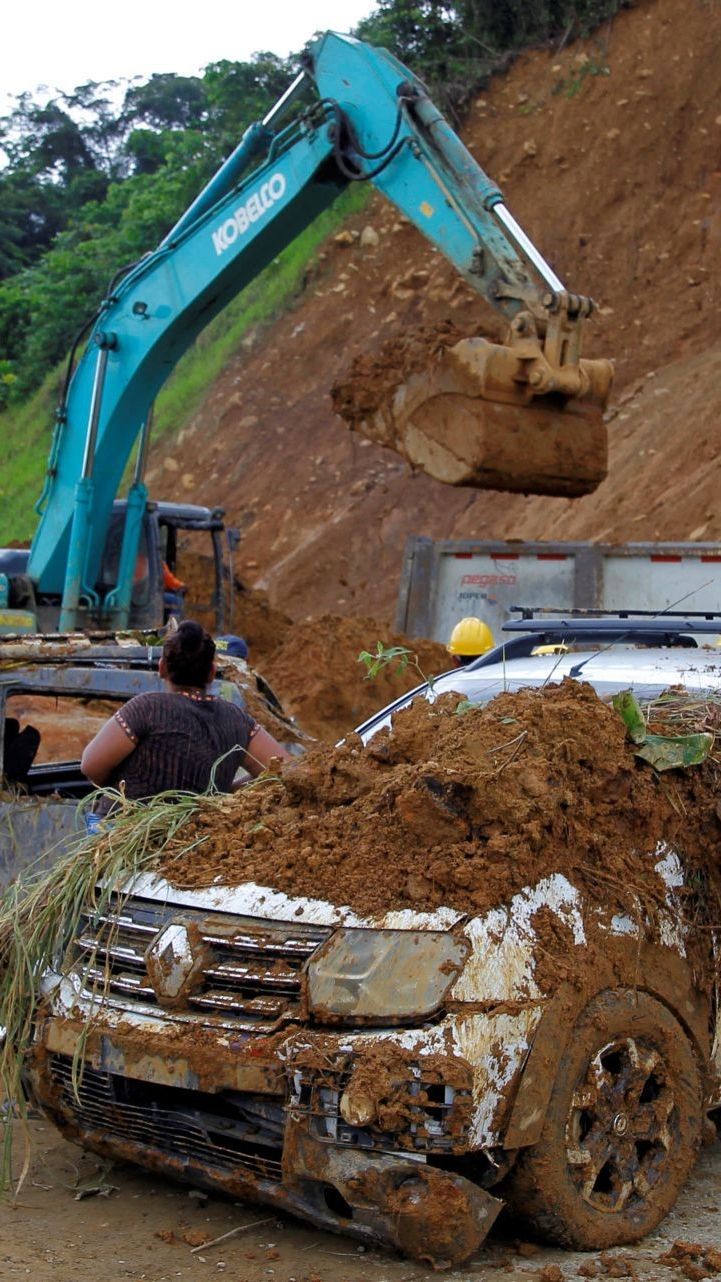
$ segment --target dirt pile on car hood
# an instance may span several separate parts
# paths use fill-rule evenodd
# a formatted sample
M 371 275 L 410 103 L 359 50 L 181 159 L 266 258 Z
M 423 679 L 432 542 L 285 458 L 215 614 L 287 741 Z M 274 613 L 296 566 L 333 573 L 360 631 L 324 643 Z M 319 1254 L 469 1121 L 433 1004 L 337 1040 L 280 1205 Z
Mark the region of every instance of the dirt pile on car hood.
M 356 735 L 337 748 L 319 746 L 279 774 L 277 781 L 265 781 L 234 796 L 219 815 L 207 815 L 187 839 L 195 843 L 187 862 L 166 862 L 164 873 L 176 884 L 194 886 L 254 882 L 297 895 L 327 899 L 368 915 L 395 909 L 433 910 L 442 905 L 474 915 L 506 901 L 513 893 L 551 873 L 563 873 L 609 905 L 638 909 L 638 899 L 660 900 L 665 892 L 649 857 L 663 840 L 673 844 L 681 833 L 688 849 L 701 847 L 681 794 L 692 774 L 698 832 L 715 820 L 713 765 L 661 777 L 634 757 L 621 718 L 586 685 L 568 681 L 558 686 L 501 695 L 484 707 L 470 706 L 459 696 L 445 695 L 432 705 L 421 699 L 395 716 L 392 728 L 378 733 L 365 749 Z

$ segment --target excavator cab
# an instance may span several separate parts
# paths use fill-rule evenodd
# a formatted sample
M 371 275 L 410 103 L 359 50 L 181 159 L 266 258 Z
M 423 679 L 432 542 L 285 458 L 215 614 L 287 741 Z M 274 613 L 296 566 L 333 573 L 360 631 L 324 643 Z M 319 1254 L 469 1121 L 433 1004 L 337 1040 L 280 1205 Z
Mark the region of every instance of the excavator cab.
M 152 631 L 166 623 L 169 615 L 194 617 L 213 632 L 225 632 L 231 625 L 232 566 L 230 562 L 237 532 L 225 526 L 223 509 L 180 503 L 148 501 L 140 523 L 127 622 L 122 626 Z M 28 549 L 0 549 L 0 634 L 53 633 L 58 632 L 61 606 L 60 595 L 38 594 L 27 572 L 29 553 Z M 93 592 L 99 606 L 86 606 L 78 613 L 77 628 L 104 629 L 114 622 L 102 607 L 117 584 L 128 508 L 125 500 L 114 501 Z M 182 591 L 176 589 L 170 602 L 169 580 L 182 584 Z
M 140 531 L 130 605 L 129 626 L 140 629 L 153 629 L 165 622 L 170 614 L 196 618 L 212 631 L 223 631 L 229 624 L 229 606 L 225 558 L 223 509 L 211 509 L 192 504 L 149 501 Z M 126 503 L 116 500 L 109 525 L 96 590 L 101 599 L 112 590 L 118 579 L 126 514 Z

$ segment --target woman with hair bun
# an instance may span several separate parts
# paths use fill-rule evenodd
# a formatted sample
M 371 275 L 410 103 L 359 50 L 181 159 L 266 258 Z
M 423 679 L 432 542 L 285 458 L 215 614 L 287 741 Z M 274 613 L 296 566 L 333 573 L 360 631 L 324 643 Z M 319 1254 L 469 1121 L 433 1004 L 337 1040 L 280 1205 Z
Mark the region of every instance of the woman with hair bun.
M 290 754 L 244 710 L 207 692 L 215 674 L 215 644 L 211 636 L 195 621 L 185 620 L 164 642 L 159 671 L 167 690 L 136 695 L 106 722 L 84 751 L 80 768 L 96 786 L 118 787 L 122 781 L 126 798 L 143 801 L 165 791 L 203 793 L 212 781 L 219 791 L 232 792 L 235 773 L 242 767 L 254 777 L 268 767 L 272 758 L 288 759 Z M 102 799 L 96 810 L 103 810 Z

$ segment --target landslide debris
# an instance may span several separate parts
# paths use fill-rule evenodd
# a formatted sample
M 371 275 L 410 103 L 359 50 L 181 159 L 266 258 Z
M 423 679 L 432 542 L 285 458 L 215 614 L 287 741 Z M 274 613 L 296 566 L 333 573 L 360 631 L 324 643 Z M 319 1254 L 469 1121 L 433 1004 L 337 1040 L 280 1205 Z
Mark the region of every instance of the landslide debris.
M 721 447 L 721 276 L 716 269 L 721 247 L 721 168 L 714 158 L 721 135 L 721 6 L 648 0 L 620 11 L 602 35 L 520 55 L 506 75 L 494 77 L 472 107 L 463 129 L 463 140 L 487 173 L 499 182 L 512 212 L 568 287 L 592 296 L 599 305 L 588 326 L 583 355 L 617 358 L 617 392 L 648 380 L 610 425 L 610 475 L 596 494 L 576 502 L 476 493 L 440 487 L 340 425 L 326 393 L 356 353 L 375 353 L 391 335 L 449 319 L 466 334 L 489 312 L 459 274 L 379 195 L 347 224 L 357 235 L 352 246 L 326 242 L 312 267 L 315 274 L 292 307 L 238 352 L 191 422 L 182 448 L 203 458 L 192 500 L 223 505 L 244 536 L 234 562 L 242 578 L 261 581 L 275 603 L 295 617 L 330 611 L 392 617 L 404 540 L 413 533 L 438 538 L 594 539 L 606 542 L 645 539 L 717 539 L 721 534 L 715 461 Z M 177 478 L 177 497 L 182 499 L 182 469 L 170 474 L 161 469 L 169 438 L 163 436 L 151 455 L 155 490 Z M 694 445 L 679 469 L 679 423 L 692 425 Z
M 332 612 L 294 621 L 270 602 L 266 592 L 236 583 L 228 632 L 242 634 L 248 644 L 250 669 L 268 682 L 288 715 L 294 717 L 301 731 L 333 743 L 389 702 L 416 686 L 425 676 L 431 677 L 449 668 L 449 657 L 444 645 L 390 631 L 388 624 L 367 614 L 351 619 Z M 177 569 L 187 586 L 186 613 L 214 630 L 214 612 L 203 605 L 214 578 L 213 559 L 181 548 Z M 362 650 L 374 650 L 380 640 L 384 645 L 408 649 L 410 662 L 404 667 L 398 664 L 385 668 L 372 683 L 357 658 Z M 278 734 L 278 723 L 268 721 L 267 703 L 256 695 L 254 680 L 248 674 L 243 682 L 251 713 L 275 735 L 287 741 L 288 735 Z
M 283 643 L 293 626 L 291 618 L 280 609 L 271 605 L 266 591 L 250 588 L 235 578 L 228 611 L 229 616 L 225 625 L 225 633 L 243 635 L 249 646 L 252 662 L 256 664 Z M 212 596 L 215 579 L 215 565 L 212 557 L 189 546 L 180 544 L 175 571 L 185 584 L 184 608 L 186 616 L 195 618 L 211 631 L 216 631 L 215 607 Z
M 331 392 L 332 409 L 352 427 L 357 427 L 393 398 L 393 393 L 414 374 L 428 371 L 444 351 L 463 339 L 474 335 L 487 336 L 487 330 L 477 328 L 471 332 L 459 328 L 452 320 L 443 320 L 437 323 L 411 326 L 388 338 L 377 352 L 361 354 L 355 357 L 346 373 L 332 385 Z
M 715 762 L 662 779 L 635 758 L 621 718 L 586 685 L 566 680 L 557 686 L 500 695 L 486 706 L 470 706 L 459 696 L 445 694 L 432 705 L 421 698 L 395 716 L 392 728 L 378 733 L 365 749 L 356 735 L 337 747 L 319 745 L 297 762 L 283 767 L 278 777 L 245 789 L 183 833 L 183 846 L 192 844 L 192 856 L 178 860 L 178 846 L 164 857 L 163 872 L 176 885 L 197 887 L 253 881 L 293 895 L 326 898 L 370 916 L 395 909 L 433 910 L 443 905 L 472 914 L 486 911 L 545 875 L 561 872 L 605 903 L 638 910 L 638 898 L 659 902 L 664 890 L 649 858 L 646 868 L 640 856 L 653 852 L 659 842 L 683 840 L 687 857 L 699 860 L 715 826 Z
M 438 643 L 390 632 L 387 625 L 369 616 L 353 619 L 328 614 L 298 622 L 286 635 L 281 645 L 264 660 L 259 661 L 261 670 L 281 699 L 286 709 L 307 733 L 334 742 L 388 703 L 420 683 L 421 673 L 431 677 L 449 669 L 450 663 L 446 647 Z M 409 651 L 409 662 L 404 666 L 398 663 L 385 667 L 374 680 L 367 680 L 366 669 L 358 662 L 361 650 L 375 651 L 378 640 L 388 647 L 400 647 Z

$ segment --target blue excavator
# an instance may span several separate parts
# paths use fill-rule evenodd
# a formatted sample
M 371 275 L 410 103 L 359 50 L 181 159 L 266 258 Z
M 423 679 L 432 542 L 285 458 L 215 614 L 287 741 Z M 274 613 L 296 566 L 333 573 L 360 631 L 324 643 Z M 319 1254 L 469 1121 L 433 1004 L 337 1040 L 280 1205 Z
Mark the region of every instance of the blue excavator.
M 346 415 L 351 425 L 446 484 L 571 496 L 591 492 L 606 473 L 606 430 L 602 419 L 612 380 L 611 362 L 581 358 L 581 331 L 593 307 L 590 299 L 568 292 L 506 208 L 501 191 L 484 173 L 430 99 L 422 83 L 388 52 L 333 32 L 310 43 L 298 76 L 262 121 L 251 125 L 232 154 L 156 249 L 113 280 L 92 323 L 82 355 L 69 373 L 57 417 L 38 527 L 28 555 L 0 562 L 0 619 L 4 631 L 67 631 L 96 627 L 112 629 L 163 622 L 136 605 L 138 567 L 152 541 L 157 579 L 159 505 L 149 504 L 144 475 L 154 398 L 184 352 L 203 328 L 291 241 L 353 182 L 371 182 L 448 258 L 469 285 L 504 314 L 510 330 L 505 345 L 471 337 L 449 347 L 365 415 L 351 406 Z M 136 445 L 135 477 L 119 509 L 116 495 Z M 177 532 L 183 520 L 168 507 L 164 522 Z M 220 516 L 208 513 L 209 527 L 222 528 Z M 205 509 L 195 510 L 201 527 Z

